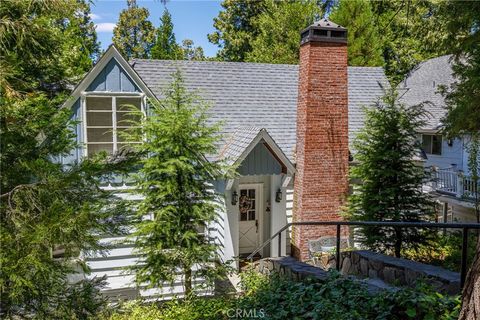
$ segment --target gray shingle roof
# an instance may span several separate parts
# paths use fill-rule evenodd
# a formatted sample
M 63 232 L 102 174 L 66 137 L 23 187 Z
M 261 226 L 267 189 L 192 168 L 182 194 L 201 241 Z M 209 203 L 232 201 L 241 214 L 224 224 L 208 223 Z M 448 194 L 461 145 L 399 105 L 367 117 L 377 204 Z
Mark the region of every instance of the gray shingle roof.
M 223 62 L 199 61 L 181 61 L 147 60 L 138 59 L 131 62 L 135 70 L 158 98 L 162 98 L 162 92 L 170 83 L 172 73 L 179 69 L 182 73 L 187 88 L 191 90 L 197 90 L 203 99 L 211 103 L 212 107 L 210 111 L 212 121 L 223 121 L 223 134 L 230 135 L 239 127 L 252 127 L 265 128 L 289 159 L 293 162 L 296 139 L 296 111 L 298 88 L 298 65 Z M 387 86 L 387 80 L 381 67 L 349 67 L 349 139 L 353 138 L 355 133 L 363 126 L 363 117 L 362 106 L 370 105 L 384 93 L 380 85 Z
M 401 97 L 401 101 L 406 104 L 412 106 L 427 101 L 431 102 L 431 104 L 425 104 L 425 108 L 430 114 L 427 124 L 421 129 L 428 130 L 437 130 L 441 124 L 441 119 L 445 114 L 445 101 L 442 95 L 438 92 L 439 86 L 443 85 L 450 86 L 454 81 L 451 59 L 451 55 L 443 56 L 427 60 L 421 63 L 413 69 L 403 82 L 398 87 L 400 93 L 405 92 Z
M 252 142 L 257 136 L 262 129 L 257 127 L 242 127 L 236 129 L 227 140 L 220 152 L 219 158 L 226 159 L 228 164 L 231 165 L 242 155 L 244 151 Z

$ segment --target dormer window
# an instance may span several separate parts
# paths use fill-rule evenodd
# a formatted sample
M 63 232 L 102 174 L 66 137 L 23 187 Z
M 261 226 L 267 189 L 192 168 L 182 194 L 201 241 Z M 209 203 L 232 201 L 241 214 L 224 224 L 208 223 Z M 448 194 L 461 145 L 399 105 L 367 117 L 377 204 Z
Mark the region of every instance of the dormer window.
M 141 95 L 123 96 L 115 96 L 87 95 L 84 100 L 85 106 L 85 131 L 86 155 L 90 156 L 101 151 L 105 151 L 109 153 L 114 153 L 127 147 L 131 142 L 127 143 L 120 133 L 133 126 L 132 120 L 136 121 L 140 120 L 137 115 L 134 115 L 131 110 L 132 106 L 139 110 L 143 110 L 143 99 Z

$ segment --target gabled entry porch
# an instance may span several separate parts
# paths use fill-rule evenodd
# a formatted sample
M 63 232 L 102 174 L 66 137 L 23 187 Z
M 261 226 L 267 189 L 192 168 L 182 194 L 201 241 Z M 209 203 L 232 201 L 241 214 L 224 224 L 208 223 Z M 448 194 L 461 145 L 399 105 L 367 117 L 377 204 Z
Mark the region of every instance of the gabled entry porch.
M 295 170 L 293 165 L 278 146 L 265 129 L 251 127 L 238 129 L 225 146 L 220 155 L 237 168 L 238 176 L 225 182 L 225 211 L 223 215 L 223 257 L 225 261 L 230 261 L 235 268 L 239 268 L 239 261 L 249 255 L 262 243 L 287 223 L 286 189 L 292 182 L 293 175 Z M 259 251 L 258 258 L 277 256 L 279 251 L 275 243 Z M 284 234 L 284 242 L 283 255 L 287 252 L 287 240 Z

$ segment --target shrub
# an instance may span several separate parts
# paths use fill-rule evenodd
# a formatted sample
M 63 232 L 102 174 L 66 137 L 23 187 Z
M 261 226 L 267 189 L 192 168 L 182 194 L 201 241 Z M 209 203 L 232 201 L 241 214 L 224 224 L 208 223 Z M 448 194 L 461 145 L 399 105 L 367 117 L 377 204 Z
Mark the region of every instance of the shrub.
M 407 249 L 402 251 L 402 255 L 404 258 L 428 264 L 439 266 L 453 271 L 460 272 L 461 266 L 462 236 L 462 231 L 455 231 L 453 232 L 449 232 L 444 235 L 439 235 L 437 239 L 433 242 L 425 245 L 421 244 L 417 250 Z M 467 257 L 468 261 L 472 261 L 476 252 L 477 235 L 474 232 L 470 231 L 469 235 Z M 432 248 L 436 248 L 433 251 Z
M 112 320 L 147 320 L 232 319 L 239 311 L 242 318 L 284 319 L 307 319 L 338 320 L 363 319 L 436 319 L 445 320 L 456 319 L 460 306 L 460 301 L 458 297 L 444 296 L 421 284 L 415 289 L 407 288 L 392 292 L 388 291 L 376 294 L 370 294 L 364 284 L 349 278 L 342 277 L 336 272 L 332 271 L 327 281 L 323 282 L 313 279 L 297 282 L 292 281 L 275 274 L 269 277 L 250 271 L 242 273 L 242 286 L 244 293 L 237 297 L 225 296 L 213 298 L 194 297 L 186 300 L 175 300 L 161 304 L 142 305 L 137 302 L 126 305 L 122 314 L 117 313 L 105 319 Z

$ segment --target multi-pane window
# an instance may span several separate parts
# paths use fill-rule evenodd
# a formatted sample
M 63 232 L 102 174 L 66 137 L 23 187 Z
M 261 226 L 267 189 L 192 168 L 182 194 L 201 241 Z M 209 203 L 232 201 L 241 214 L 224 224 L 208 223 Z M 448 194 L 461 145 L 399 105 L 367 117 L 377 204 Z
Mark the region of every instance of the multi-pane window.
M 121 132 L 133 126 L 135 121 L 139 121 L 138 114 L 132 112 L 132 107 L 142 111 L 142 97 L 126 97 L 104 96 L 87 96 L 85 100 L 86 110 L 86 139 L 87 153 L 89 156 L 100 151 L 105 151 L 111 153 L 115 152 L 127 147 L 130 142 L 126 142 Z
M 240 216 L 240 221 L 249 221 L 256 220 L 256 198 L 255 189 L 241 189 L 240 192 L 239 206 Z
M 422 145 L 423 149 L 427 154 L 440 155 L 442 154 L 442 136 L 440 135 L 436 135 L 422 134 Z

